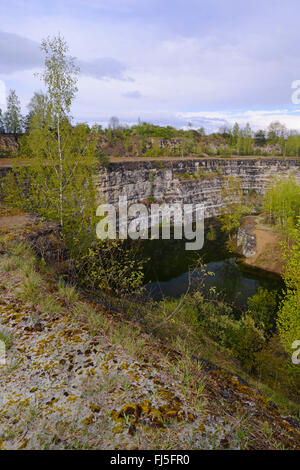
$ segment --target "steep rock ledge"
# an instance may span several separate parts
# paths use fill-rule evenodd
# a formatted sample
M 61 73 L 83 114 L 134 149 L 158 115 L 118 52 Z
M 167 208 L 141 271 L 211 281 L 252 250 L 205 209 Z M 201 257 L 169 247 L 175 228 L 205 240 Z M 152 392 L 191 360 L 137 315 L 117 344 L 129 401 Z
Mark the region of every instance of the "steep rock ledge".
M 255 219 L 249 217 L 240 227 L 237 234 L 237 246 L 240 250 L 242 254 L 245 258 L 248 258 L 255 255 L 257 250 L 255 228 Z
M 178 202 L 184 204 L 198 203 L 204 205 L 206 218 L 218 215 L 222 204 L 220 193 L 224 183 L 224 177 L 232 176 L 241 178 L 243 188 L 245 192 L 253 191 L 263 195 L 271 177 L 281 174 L 294 174 L 300 186 L 300 160 L 294 159 L 277 159 L 273 158 L 251 159 L 224 159 L 211 158 L 207 159 L 163 160 L 148 161 L 146 160 L 138 161 L 111 162 L 107 169 L 100 169 L 97 183 L 100 199 L 112 204 L 117 204 L 120 196 L 127 196 L 128 203 L 149 202 L 153 201 L 171 203 Z

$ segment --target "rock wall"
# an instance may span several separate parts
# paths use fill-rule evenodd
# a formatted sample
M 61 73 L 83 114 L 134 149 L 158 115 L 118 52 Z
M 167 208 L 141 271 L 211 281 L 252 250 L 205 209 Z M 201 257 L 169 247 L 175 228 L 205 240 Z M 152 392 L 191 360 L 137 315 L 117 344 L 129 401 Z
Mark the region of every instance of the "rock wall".
M 255 224 L 255 218 L 248 217 L 244 222 L 239 228 L 237 235 L 237 246 L 240 250 L 243 256 L 247 258 L 252 256 L 256 254 L 257 245 L 256 244 L 256 236 L 254 232 Z
M 97 181 L 99 199 L 117 205 L 120 196 L 127 196 L 128 203 L 147 202 L 164 202 L 168 203 L 179 202 L 183 204 L 200 203 L 204 205 L 206 218 L 218 215 L 222 202 L 220 195 L 224 182 L 224 177 L 232 176 L 241 178 L 243 188 L 245 192 L 253 191 L 263 194 L 272 176 L 294 174 L 300 186 L 300 160 L 294 159 L 265 158 L 257 159 L 226 159 L 208 158 L 206 159 L 195 159 L 159 161 L 144 160 L 136 162 L 129 161 L 111 163 L 107 169 L 101 169 Z
M 12 156 L 16 154 L 18 150 L 19 146 L 19 141 L 18 143 L 19 135 L 17 134 L 0 134 L 0 157 Z

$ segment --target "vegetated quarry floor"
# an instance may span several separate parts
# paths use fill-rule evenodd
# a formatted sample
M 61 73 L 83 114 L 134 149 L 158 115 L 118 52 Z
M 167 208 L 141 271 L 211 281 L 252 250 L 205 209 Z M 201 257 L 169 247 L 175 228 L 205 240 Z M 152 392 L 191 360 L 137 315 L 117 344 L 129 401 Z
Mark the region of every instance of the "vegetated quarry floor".
M 191 360 L 169 349 L 146 333 L 135 323 L 131 323 L 92 302 L 82 299 L 77 303 L 77 312 L 81 305 L 90 305 L 96 315 L 91 329 L 91 317 L 74 316 L 72 308 L 67 304 L 59 314 L 40 310 L 35 302 L 27 303 L 20 301 L 18 294 L 22 282 L 22 274 L 6 267 L 2 261 L 9 255 L 3 247 L 0 256 L 0 332 L 12 337 L 12 344 L 6 354 L 6 363 L 0 366 L 0 449 L 278 449 L 300 449 L 300 433 L 281 417 L 276 408 L 253 390 L 241 384 L 238 379 L 223 371 L 206 371 Z M 1 231 L 10 239 L 20 235 L 20 227 L 10 235 L 7 227 Z M 49 293 L 55 297 L 56 291 L 50 281 Z M 24 232 L 29 231 L 29 226 L 24 225 Z

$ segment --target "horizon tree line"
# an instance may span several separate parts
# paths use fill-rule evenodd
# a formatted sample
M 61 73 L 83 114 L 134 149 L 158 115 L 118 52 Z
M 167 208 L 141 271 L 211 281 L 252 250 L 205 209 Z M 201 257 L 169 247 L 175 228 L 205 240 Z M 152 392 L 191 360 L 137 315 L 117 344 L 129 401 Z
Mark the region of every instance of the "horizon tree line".
M 223 138 L 223 144 L 220 143 L 217 154 L 224 155 L 255 155 L 258 148 L 263 148 L 269 145 L 276 147 L 283 156 L 300 156 L 300 133 L 295 130 L 290 130 L 283 124 L 278 121 L 273 121 L 266 129 L 252 130 L 249 122 L 243 128 L 236 122 L 233 127 L 223 126 L 216 132 L 209 135 Z M 14 89 L 10 89 L 7 99 L 7 109 L 4 114 L 0 107 L 0 134 L 28 134 L 33 120 L 34 116 L 38 116 L 42 124 L 46 118 L 47 100 L 47 95 L 41 91 L 36 91 L 27 106 L 29 112 L 22 116 L 20 100 Z M 101 125 L 97 125 L 93 126 L 93 133 L 97 129 L 97 133 L 106 133 L 109 138 L 118 137 L 122 139 L 125 133 L 127 137 L 131 135 L 135 135 L 145 137 L 159 137 L 164 139 L 186 137 L 192 140 L 196 134 L 200 138 L 205 138 L 205 131 L 203 128 L 197 129 L 192 129 L 192 123 L 189 123 L 188 130 L 178 129 L 171 126 L 160 126 L 138 120 L 137 124 L 130 126 L 122 124 L 117 116 L 112 116 L 108 123 L 107 128 L 103 129 Z M 91 130 L 90 126 L 85 123 L 84 125 Z

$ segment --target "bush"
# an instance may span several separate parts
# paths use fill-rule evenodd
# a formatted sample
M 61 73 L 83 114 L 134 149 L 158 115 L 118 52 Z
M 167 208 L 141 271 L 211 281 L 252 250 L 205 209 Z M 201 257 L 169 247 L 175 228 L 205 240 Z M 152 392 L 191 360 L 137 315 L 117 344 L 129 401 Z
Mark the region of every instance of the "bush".
M 230 341 L 229 345 L 233 353 L 242 363 L 249 371 L 256 369 L 257 365 L 255 354 L 263 348 L 265 341 L 264 335 L 262 331 L 256 327 L 253 319 L 249 315 L 245 315 L 238 323 L 238 328 L 234 328 L 231 333 Z
M 299 219 L 297 228 L 293 231 L 292 236 L 293 242 L 291 247 L 286 246 L 284 257 L 286 258 L 286 263 L 283 276 L 286 286 L 286 293 L 281 305 L 278 315 L 278 328 L 282 344 L 288 353 L 292 352 L 292 345 L 294 341 L 300 340 L 300 217 Z
M 269 291 L 263 288 L 259 288 L 258 292 L 252 297 L 248 299 L 248 313 L 250 317 L 254 320 L 256 326 L 261 329 L 269 336 L 274 332 L 276 328 L 277 308 L 277 296 L 276 292 Z
M 232 309 L 227 303 L 216 301 L 214 302 L 205 300 L 198 292 L 193 297 L 193 301 L 198 313 L 198 320 L 200 325 L 204 329 L 206 334 L 219 344 L 228 349 L 245 365 L 248 370 L 254 369 L 256 365 L 255 353 L 261 350 L 265 341 L 264 333 L 255 324 L 254 319 L 247 315 L 243 316 L 240 320 L 235 320 Z
M 94 243 L 82 256 L 75 259 L 74 262 L 78 279 L 82 286 L 90 290 L 96 291 L 106 299 L 112 297 L 119 299 L 142 293 L 143 275 L 143 264 L 135 256 L 132 249 L 126 246 L 125 241 L 121 240 L 105 240 Z

